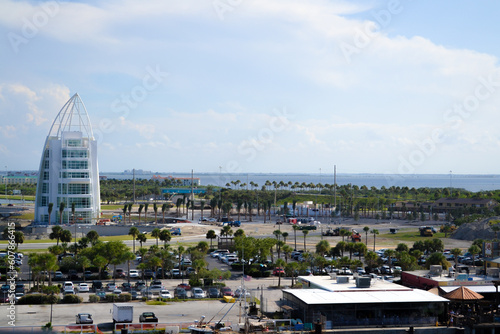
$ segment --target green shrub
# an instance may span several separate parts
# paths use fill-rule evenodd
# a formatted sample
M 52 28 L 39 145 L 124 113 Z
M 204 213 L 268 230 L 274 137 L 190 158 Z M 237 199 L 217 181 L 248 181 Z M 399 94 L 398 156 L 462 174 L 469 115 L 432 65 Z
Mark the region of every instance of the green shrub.
M 106 294 L 105 302 L 128 302 L 132 300 L 132 297 L 130 293 L 123 293 L 118 295 L 112 294 Z
M 130 293 L 123 293 L 119 295 L 114 299 L 118 302 L 127 302 L 131 301 L 132 297 Z
M 100 301 L 100 297 L 94 294 L 95 295 L 89 295 L 89 302 L 92 303 L 96 303 Z
M 59 302 L 60 298 L 56 295 L 34 294 L 29 294 L 20 298 L 17 304 L 23 305 L 27 305 L 34 304 L 32 305 L 41 304 L 51 304 L 51 300 L 54 304 Z
M 73 303 L 80 303 L 84 300 L 82 298 L 76 295 L 68 294 L 69 295 L 65 295 L 61 301 L 61 303 L 65 304 L 68 303 L 68 304 Z
M 202 284 L 201 280 L 200 280 L 196 278 L 193 277 L 189 279 L 189 285 L 193 287 L 198 287 L 202 286 Z

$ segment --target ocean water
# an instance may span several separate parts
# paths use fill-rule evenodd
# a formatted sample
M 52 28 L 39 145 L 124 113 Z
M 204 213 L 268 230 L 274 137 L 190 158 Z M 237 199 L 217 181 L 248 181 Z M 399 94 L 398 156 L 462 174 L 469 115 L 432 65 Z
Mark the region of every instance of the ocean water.
M 384 186 L 387 188 L 394 186 L 416 188 L 428 187 L 433 188 L 444 188 L 449 187 L 463 189 L 474 192 L 481 191 L 500 190 L 500 175 L 438 174 L 418 174 L 408 175 L 386 174 L 344 174 L 337 174 L 337 185 L 353 184 L 360 187 L 365 185 L 369 188 L 373 186 L 377 188 Z M 263 186 L 266 181 L 287 182 L 311 183 L 334 184 L 334 174 L 287 174 L 261 173 L 239 174 L 217 173 L 195 173 L 194 177 L 200 179 L 201 185 L 225 186 L 229 182 L 238 180 L 242 183 L 247 183 L 250 190 L 250 182 L 257 183 L 259 188 Z M 155 174 L 144 174 L 136 175 L 136 179 L 149 179 L 154 175 L 190 178 L 191 173 L 159 173 Z M 114 173 L 103 173 L 99 175 L 105 176 L 109 179 L 132 179 L 132 174 Z

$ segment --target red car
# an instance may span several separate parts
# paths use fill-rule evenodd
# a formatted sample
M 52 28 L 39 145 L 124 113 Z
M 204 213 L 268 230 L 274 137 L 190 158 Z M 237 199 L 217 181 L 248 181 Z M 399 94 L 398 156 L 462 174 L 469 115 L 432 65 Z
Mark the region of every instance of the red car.
M 278 267 L 273 270 L 273 274 L 274 276 L 278 276 L 282 275 L 281 276 L 285 274 L 285 272 L 283 268 Z
M 176 287 L 182 288 L 186 290 L 191 290 L 191 286 L 189 284 L 185 283 L 182 283 L 180 284 Z
M 224 296 L 234 296 L 233 291 L 232 292 L 231 288 L 227 287 L 222 287 L 221 290 L 221 295 Z

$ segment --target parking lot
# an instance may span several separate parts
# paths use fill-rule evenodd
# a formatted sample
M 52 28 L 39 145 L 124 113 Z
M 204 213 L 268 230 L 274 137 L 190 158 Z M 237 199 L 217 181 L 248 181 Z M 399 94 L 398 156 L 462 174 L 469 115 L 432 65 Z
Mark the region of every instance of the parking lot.
M 237 323 L 240 319 L 240 303 L 225 303 L 221 299 L 213 300 L 197 300 L 188 299 L 177 302 L 169 301 L 164 305 L 149 305 L 141 301 L 130 302 L 134 307 L 134 319 L 138 321 L 139 314 L 148 311 L 154 312 L 161 322 L 188 322 L 198 320 L 203 314 L 208 319 L 220 320 L 224 314 L 229 312 L 223 320 Z M 88 303 L 88 296 L 92 293 L 79 293 L 84 299 L 83 304 L 54 304 L 52 308 L 52 324 L 64 325 L 75 323 L 75 316 L 79 313 L 91 313 L 95 323 L 112 323 L 112 303 Z M 281 290 L 267 287 L 277 285 L 277 277 L 254 279 L 244 282 L 251 295 L 261 300 L 264 295 L 263 307 L 269 312 L 279 311 L 278 303 L 282 295 Z M 16 305 L 15 311 L 16 319 L 16 326 L 41 326 L 49 322 L 50 318 L 51 305 Z M 161 280 L 166 289 L 172 290 L 183 280 L 177 279 Z M 224 281 L 234 292 L 241 284 L 241 280 L 236 279 Z M 1 308 L 8 312 L 5 304 Z M 282 284 L 289 280 L 282 279 Z M 116 280 L 121 282 L 125 280 Z

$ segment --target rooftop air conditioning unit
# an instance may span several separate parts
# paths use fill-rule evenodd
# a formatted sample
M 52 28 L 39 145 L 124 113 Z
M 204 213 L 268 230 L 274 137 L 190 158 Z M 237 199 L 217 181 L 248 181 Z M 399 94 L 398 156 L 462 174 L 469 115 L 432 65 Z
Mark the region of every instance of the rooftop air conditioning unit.
M 335 280 L 337 278 L 337 274 L 335 273 L 329 273 L 330 278 L 333 280 Z
M 498 278 L 499 278 L 499 272 L 500 268 L 494 267 L 492 268 L 487 268 L 486 270 L 487 276 Z
M 358 277 L 356 280 L 356 287 L 359 288 L 369 288 L 371 285 L 371 278 L 369 277 Z
M 433 276 L 441 276 L 443 270 L 441 265 L 431 265 L 430 268 L 430 275 Z
M 349 278 L 351 277 L 345 276 L 338 276 L 337 279 L 337 283 L 342 284 L 350 283 L 349 282 Z

